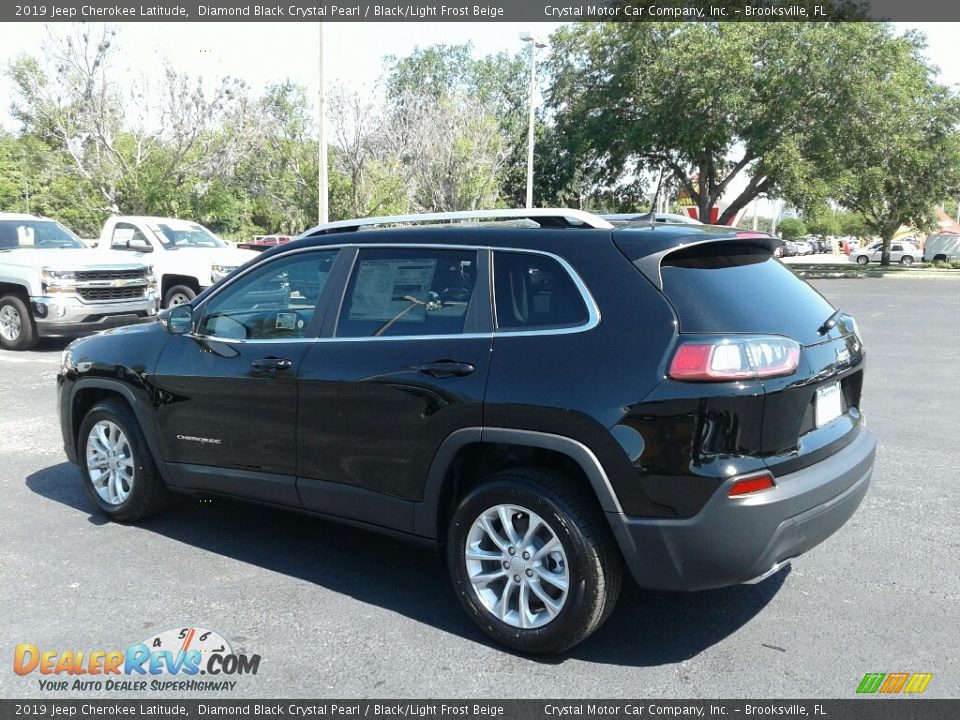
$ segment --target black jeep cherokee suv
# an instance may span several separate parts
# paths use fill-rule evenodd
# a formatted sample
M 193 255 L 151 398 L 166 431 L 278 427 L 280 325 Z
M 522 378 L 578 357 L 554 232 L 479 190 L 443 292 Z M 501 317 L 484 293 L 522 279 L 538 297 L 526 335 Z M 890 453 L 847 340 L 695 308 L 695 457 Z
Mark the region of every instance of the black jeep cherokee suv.
M 66 350 L 59 380 L 61 421 L 66 453 L 80 468 L 89 496 L 105 514 L 119 521 L 136 521 L 164 508 L 172 492 L 218 493 L 303 511 L 409 537 L 426 538 L 444 548 L 454 587 L 469 615 L 494 639 L 520 651 L 556 653 L 594 633 L 615 607 L 624 565 L 642 587 L 692 591 L 762 579 L 829 536 L 851 516 L 868 489 L 876 445 L 859 412 L 865 355 L 855 324 L 773 257 L 777 238 L 713 226 L 665 225 L 616 228 L 532 214 L 536 227 L 418 227 L 352 233 L 363 226 L 321 228 L 263 254 L 187 304 L 166 312 L 159 323 L 123 328 L 75 342 Z

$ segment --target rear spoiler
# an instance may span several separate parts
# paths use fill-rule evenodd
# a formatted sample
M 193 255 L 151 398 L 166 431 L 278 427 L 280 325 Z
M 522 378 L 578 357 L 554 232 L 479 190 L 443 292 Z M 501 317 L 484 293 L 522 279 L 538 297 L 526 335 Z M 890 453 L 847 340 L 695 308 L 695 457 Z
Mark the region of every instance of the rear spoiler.
M 718 233 L 719 228 L 704 226 L 697 232 L 681 235 L 623 231 L 613 233 L 617 244 L 633 263 L 659 290 L 663 290 L 661 267 L 663 259 L 669 255 L 680 250 L 715 244 L 734 243 L 741 246 L 745 245 L 768 251 L 772 255 L 776 249 L 784 244 L 782 239 L 766 233 L 747 231 L 732 233 Z

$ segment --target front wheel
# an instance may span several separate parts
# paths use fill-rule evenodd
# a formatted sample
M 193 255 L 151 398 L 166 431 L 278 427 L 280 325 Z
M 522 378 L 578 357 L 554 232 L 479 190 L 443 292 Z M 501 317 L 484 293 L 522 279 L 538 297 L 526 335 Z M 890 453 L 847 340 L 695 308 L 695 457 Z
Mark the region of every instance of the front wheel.
M 170 492 L 160 476 L 137 420 L 128 406 L 119 401 L 107 400 L 97 404 L 88 412 L 81 424 L 78 446 L 82 476 L 87 494 L 103 513 L 112 519 L 123 522 L 137 521 L 155 514 L 166 506 L 170 498 Z
M 23 299 L 17 295 L 9 294 L 0 298 L 0 347 L 10 350 L 28 350 L 36 344 L 37 336 L 35 324 Z
M 177 285 L 170 288 L 167 292 L 164 298 L 163 306 L 167 308 L 189 303 L 196 297 L 195 291 L 191 288 L 185 285 Z
M 868 257 L 864 255 L 859 255 L 856 260 L 857 264 L 861 265 L 865 265 L 869 263 L 869 259 Z
M 536 469 L 517 469 L 493 475 L 463 498 L 456 510 L 448 531 L 447 556 L 449 570 L 460 601 L 470 616 L 494 641 L 526 653 L 558 653 L 573 647 L 599 628 L 615 606 L 622 580 L 622 565 L 618 550 L 594 496 L 580 484 L 560 474 Z

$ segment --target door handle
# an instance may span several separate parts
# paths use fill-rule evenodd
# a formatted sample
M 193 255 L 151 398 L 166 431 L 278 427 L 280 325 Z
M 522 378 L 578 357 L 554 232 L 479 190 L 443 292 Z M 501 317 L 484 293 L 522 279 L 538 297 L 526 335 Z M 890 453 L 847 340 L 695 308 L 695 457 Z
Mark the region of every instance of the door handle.
M 291 360 L 285 358 L 269 357 L 265 357 L 252 361 L 252 367 L 259 370 L 283 370 L 291 368 L 293 364 Z
M 438 361 L 419 366 L 419 372 L 439 378 L 447 378 L 455 376 L 465 376 L 470 374 L 476 370 L 475 366 L 469 363 L 453 361 Z

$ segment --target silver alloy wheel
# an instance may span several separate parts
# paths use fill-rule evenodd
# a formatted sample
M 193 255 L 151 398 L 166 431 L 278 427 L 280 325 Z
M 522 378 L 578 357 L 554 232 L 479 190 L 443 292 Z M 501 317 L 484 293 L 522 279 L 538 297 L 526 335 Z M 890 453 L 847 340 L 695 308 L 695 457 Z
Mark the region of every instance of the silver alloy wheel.
M 569 572 L 565 550 L 553 529 L 540 517 L 526 508 L 515 505 L 497 505 L 486 510 L 473 522 L 468 535 L 464 554 L 467 574 L 477 597 L 487 610 L 504 623 L 522 629 L 539 628 L 554 620 L 562 610 L 568 596 Z
M 20 335 L 22 328 L 22 320 L 20 314 L 16 308 L 9 304 L 0 308 L 0 334 L 7 340 L 14 343 Z
M 186 294 L 182 293 L 175 293 L 170 299 L 168 303 L 168 307 L 173 307 L 189 303 L 192 298 L 188 298 Z
M 114 422 L 102 419 L 91 428 L 86 445 L 86 466 L 93 486 L 101 499 L 112 505 L 119 505 L 128 498 L 135 482 L 134 460 L 131 446 L 121 428 Z

